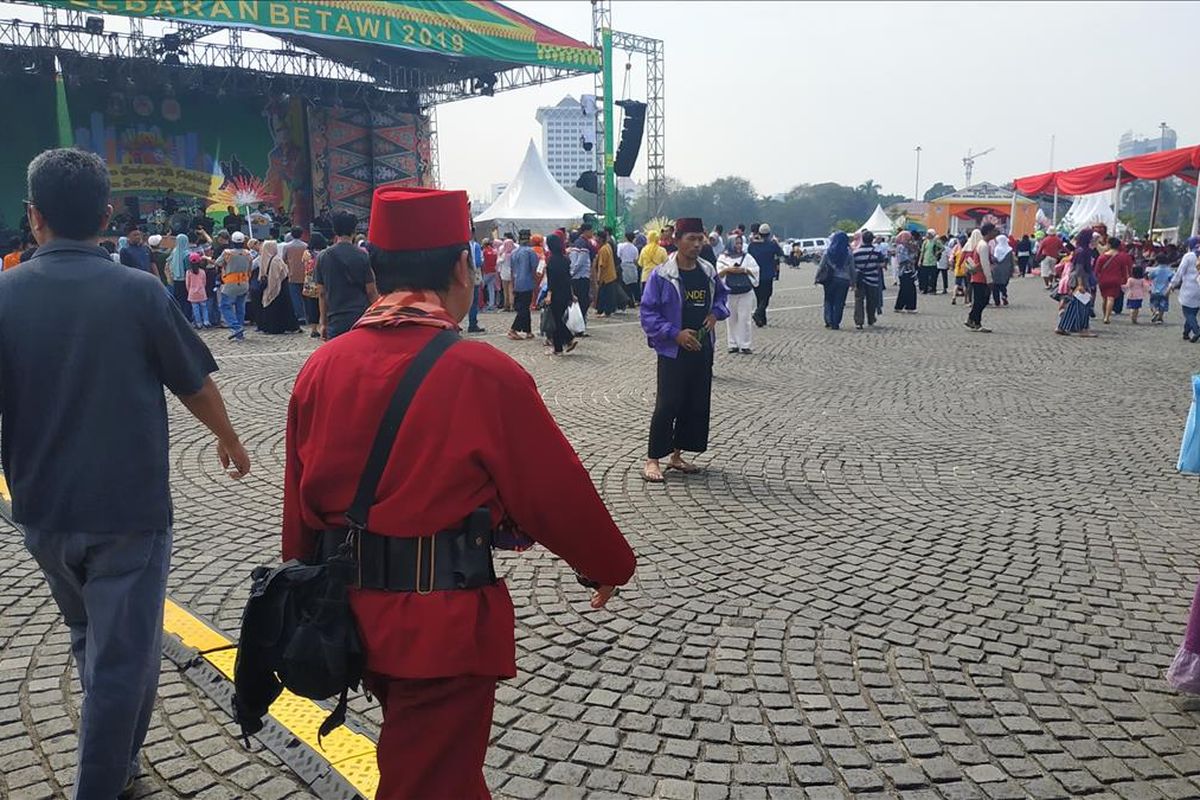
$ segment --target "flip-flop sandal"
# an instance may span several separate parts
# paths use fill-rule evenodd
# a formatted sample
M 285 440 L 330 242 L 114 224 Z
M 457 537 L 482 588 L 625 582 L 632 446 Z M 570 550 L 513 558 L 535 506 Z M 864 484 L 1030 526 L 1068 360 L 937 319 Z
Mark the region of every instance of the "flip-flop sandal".
M 642 478 L 645 482 L 654 483 L 665 483 L 665 477 L 660 473 L 656 475 L 649 472 L 644 468 L 642 472 Z
M 685 474 L 696 474 L 700 472 L 701 468 L 692 464 L 679 465 L 668 463 L 665 470 L 669 470 L 673 469 L 681 472 Z

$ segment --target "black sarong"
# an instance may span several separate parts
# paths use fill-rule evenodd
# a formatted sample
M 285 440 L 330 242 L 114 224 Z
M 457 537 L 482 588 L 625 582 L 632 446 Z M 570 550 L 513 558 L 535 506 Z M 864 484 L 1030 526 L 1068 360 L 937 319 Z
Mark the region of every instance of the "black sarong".
M 707 450 L 709 428 L 713 357 L 713 348 L 706 332 L 701 332 L 706 345 L 698 352 L 687 351 L 681 347 L 677 359 L 658 355 L 656 403 L 650 426 L 648 457 L 658 459 L 669 456 L 675 449 L 698 453 Z

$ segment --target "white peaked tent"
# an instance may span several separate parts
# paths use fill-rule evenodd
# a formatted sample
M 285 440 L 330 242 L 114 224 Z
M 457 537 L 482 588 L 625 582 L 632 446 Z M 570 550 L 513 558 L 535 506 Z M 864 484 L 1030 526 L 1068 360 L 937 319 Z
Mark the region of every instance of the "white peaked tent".
M 584 214 L 592 211 L 573 197 L 553 178 L 531 139 L 520 168 L 503 193 L 483 212 L 475 218 L 476 223 L 489 223 L 505 230 L 526 228 L 536 232 L 546 232 L 581 220 Z
M 890 218 L 886 215 L 881 206 L 877 204 L 876 208 L 869 219 L 859 228 L 859 232 L 865 231 L 869 231 L 876 235 L 891 236 L 894 232 L 894 226 Z
M 1111 233 L 1116 231 L 1116 220 L 1111 203 L 1112 199 L 1112 189 L 1091 194 L 1077 196 L 1069 210 L 1061 219 L 1059 225 L 1060 229 L 1071 233 L 1096 223 L 1103 223 Z

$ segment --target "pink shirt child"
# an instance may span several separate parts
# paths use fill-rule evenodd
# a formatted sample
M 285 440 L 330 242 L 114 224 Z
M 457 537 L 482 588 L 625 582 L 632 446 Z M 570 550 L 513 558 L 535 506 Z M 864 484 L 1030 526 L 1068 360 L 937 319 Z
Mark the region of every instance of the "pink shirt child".
M 189 268 L 185 274 L 185 285 L 188 293 L 187 297 L 188 301 L 193 303 L 206 301 L 207 297 L 206 292 L 206 272 L 202 269 L 194 271 Z
M 1123 287 L 1127 300 L 1139 300 L 1143 299 L 1150 288 L 1151 284 L 1150 280 L 1130 277 Z

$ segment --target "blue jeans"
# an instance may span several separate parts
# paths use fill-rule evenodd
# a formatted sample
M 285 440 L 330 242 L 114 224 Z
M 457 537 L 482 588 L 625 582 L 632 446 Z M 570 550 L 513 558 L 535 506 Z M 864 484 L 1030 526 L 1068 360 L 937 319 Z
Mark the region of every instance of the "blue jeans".
M 208 326 L 210 325 L 208 302 L 207 299 L 203 301 L 195 301 L 191 303 L 192 309 L 192 313 L 194 324 Z
M 490 311 L 494 311 L 497 307 L 497 296 L 501 294 L 500 282 L 498 273 L 493 272 L 483 276 L 484 286 L 487 292 L 488 300 L 486 308 Z
M 299 325 L 307 324 L 307 318 L 305 313 L 303 291 L 303 284 L 299 283 L 288 283 L 289 293 L 294 313 Z
M 843 317 L 847 295 L 850 287 L 850 281 L 831 279 L 824 286 L 824 323 L 833 328 L 839 328 Z
M 469 310 L 468 321 L 468 328 L 473 329 L 477 328 L 479 308 L 479 287 L 476 287 L 472 294 L 472 302 Z
M 1197 320 L 1197 315 L 1200 310 L 1200 308 L 1192 307 L 1181 305 L 1184 318 L 1184 324 L 1183 335 L 1185 339 L 1191 335 L 1200 336 L 1200 324 Z
M 70 631 L 71 647 L 84 694 L 78 733 L 74 800 L 114 800 L 128 779 L 139 772 L 138 756 L 149 725 L 160 673 L 163 610 L 172 539 L 172 530 L 100 533 L 46 531 L 25 527 L 24 543 L 39 565 Z
M 240 339 L 243 335 L 247 294 L 243 294 L 232 297 L 221 291 L 220 298 L 220 305 L 221 313 L 226 325 L 234 336 Z

